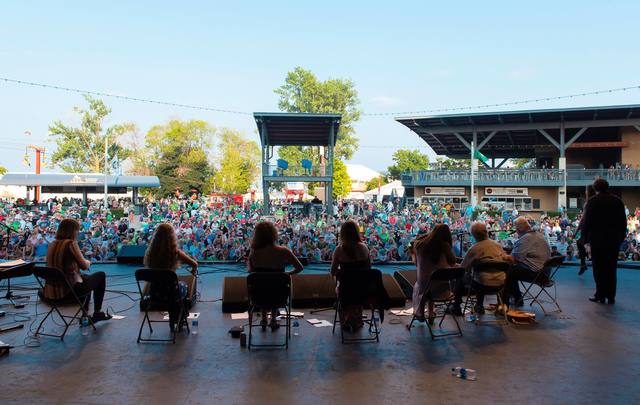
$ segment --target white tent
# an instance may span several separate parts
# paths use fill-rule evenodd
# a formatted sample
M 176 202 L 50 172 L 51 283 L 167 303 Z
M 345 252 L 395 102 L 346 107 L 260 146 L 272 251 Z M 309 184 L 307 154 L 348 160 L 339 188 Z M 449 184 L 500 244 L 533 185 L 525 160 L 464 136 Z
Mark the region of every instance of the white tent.
M 364 193 L 365 197 L 367 200 L 375 198 L 378 201 L 382 201 L 383 196 L 404 197 L 404 188 L 401 184 L 401 180 L 396 180 L 389 183 L 381 186 L 379 192 L 377 188 L 368 191 Z
M 361 182 L 367 182 L 374 178 L 379 177 L 381 174 L 365 166 L 357 164 L 346 164 L 348 174 L 351 180 Z

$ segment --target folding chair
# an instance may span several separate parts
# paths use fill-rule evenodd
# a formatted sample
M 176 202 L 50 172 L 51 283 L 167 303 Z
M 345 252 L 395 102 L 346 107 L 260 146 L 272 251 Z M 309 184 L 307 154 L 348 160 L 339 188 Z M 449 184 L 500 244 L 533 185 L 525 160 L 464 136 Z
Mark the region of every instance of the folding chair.
M 457 331 L 438 333 L 434 333 L 431 323 L 427 323 L 432 340 L 443 337 L 452 336 L 463 336 L 463 334 L 456 316 L 447 310 L 454 301 L 455 297 L 452 291 L 451 284 L 454 280 L 461 279 L 464 275 L 464 268 L 460 267 L 454 267 L 450 268 L 441 268 L 433 272 L 426 287 L 425 292 L 422 296 L 420 306 L 424 306 L 429 298 L 429 292 L 434 281 L 439 282 L 449 282 L 449 292 L 444 298 L 436 299 L 431 299 L 435 307 L 444 307 L 439 315 L 436 310 L 436 313 L 434 320 L 440 318 L 438 327 L 441 328 L 445 318 L 448 314 L 453 319 L 456 325 Z M 414 322 L 417 319 L 415 313 L 406 328 L 410 331 Z
M 74 321 L 79 318 L 79 314 L 87 318 L 94 331 L 97 331 L 92 319 L 85 308 L 88 304 L 90 299 L 90 292 L 79 297 L 74 291 L 71 285 L 62 271 L 56 268 L 48 267 L 33 267 L 33 273 L 35 278 L 43 292 L 46 284 L 57 286 L 63 286 L 67 288 L 69 292 L 65 300 L 51 300 L 40 298 L 51 307 L 40 323 L 35 333 L 36 336 L 40 335 L 61 338 L 59 339 L 63 340 L 69 328 Z M 64 323 L 64 329 L 61 335 L 40 332 L 45 322 L 54 312 L 57 313 Z M 77 305 L 78 309 L 72 316 L 64 315 L 59 309 L 59 307 L 65 305 Z
M 544 264 L 543 270 L 537 273 L 536 277 L 531 281 L 529 283 L 528 287 L 524 286 L 527 281 L 520 280 L 520 284 L 524 290 L 523 299 L 531 301 L 529 305 L 537 304 L 541 307 L 545 315 L 563 312 L 557 300 L 557 290 L 555 280 L 555 275 L 564 262 L 565 260 L 565 256 L 554 256 L 547 260 Z M 543 304 L 545 302 L 553 304 L 556 308 L 556 310 L 548 311 Z M 551 301 L 546 301 L 540 296 L 544 293 Z M 532 289 L 536 285 L 539 289 L 535 295 Z M 553 287 L 553 295 L 547 290 Z
M 383 309 L 386 305 L 382 300 L 382 294 L 386 295 L 386 291 L 382 282 L 382 274 L 380 270 L 376 269 L 356 269 L 343 272 L 338 277 L 339 285 L 337 298 L 334 307 L 335 311 L 334 316 L 334 323 L 332 331 L 335 335 L 336 324 L 340 323 L 340 313 L 348 307 L 353 305 L 362 306 L 364 311 L 370 310 L 370 316 L 364 316 L 362 320 L 368 327 L 369 337 L 345 337 L 343 325 L 340 327 L 342 343 L 365 342 L 379 342 L 379 335 L 378 318 L 383 319 Z M 378 317 L 374 314 L 378 310 Z
M 249 330 L 248 349 L 251 350 L 251 347 L 283 347 L 288 349 L 288 344 L 291 332 L 291 278 L 289 274 L 282 272 L 254 272 L 247 275 L 247 287 L 249 303 Z M 270 310 L 284 308 L 286 312 L 285 335 L 285 340 L 284 344 L 253 344 L 252 328 L 260 327 L 260 324 L 254 324 L 254 312 L 264 309 Z
M 509 263 L 500 261 L 485 261 L 477 264 L 473 267 L 472 280 L 476 279 L 475 275 L 481 273 L 505 273 L 505 280 L 502 285 L 494 286 L 488 286 L 472 281 L 469 286 L 463 312 L 465 313 L 471 299 L 472 289 L 477 293 L 481 293 L 484 295 L 495 295 L 497 303 L 496 314 L 496 320 L 480 320 L 480 314 L 476 314 L 475 324 L 486 324 L 493 323 L 508 324 L 507 311 L 502 298 L 506 284 L 507 275 L 510 267 Z M 503 311 L 504 319 L 497 319 L 497 311 L 502 308 Z
M 135 272 L 135 277 L 139 292 L 141 297 L 140 302 L 140 308 L 145 314 L 140 326 L 137 343 L 144 342 L 171 342 L 175 344 L 177 333 L 185 326 L 188 333 L 190 332 L 187 319 L 188 313 L 186 306 L 186 297 L 181 297 L 178 281 L 178 277 L 174 271 L 167 269 L 148 269 L 140 269 Z M 142 338 L 142 332 L 146 321 L 151 335 L 153 332 L 152 323 L 168 323 L 172 332 L 172 338 L 166 339 Z M 149 311 L 169 311 L 169 320 L 150 320 Z M 177 313 L 177 318 L 172 320 L 172 314 Z M 141 283 L 148 283 L 148 287 L 144 288 Z M 176 324 L 173 325 L 174 320 Z

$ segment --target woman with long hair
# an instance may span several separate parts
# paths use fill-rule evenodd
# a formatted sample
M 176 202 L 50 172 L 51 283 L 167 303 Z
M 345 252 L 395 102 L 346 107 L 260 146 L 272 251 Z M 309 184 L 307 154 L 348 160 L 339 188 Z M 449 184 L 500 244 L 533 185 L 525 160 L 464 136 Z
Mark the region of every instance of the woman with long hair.
M 363 270 L 367 270 L 371 268 L 371 259 L 369 250 L 366 244 L 361 241 L 360 231 L 358 225 L 352 220 L 348 220 L 341 225 L 339 236 L 340 243 L 336 248 L 333 254 L 331 268 L 331 275 L 335 277 L 338 281 L 336 292 L 339 293 L 339 282 L 340 276 L 345 272 Z M 340 312 L 340 320 L 342 327 L 353 331 L 363 327 L 362 313 L 363 309 L 361 305 L 353 305 L 343 308 Z
M 263 221 L 258 223 L 255 227 L 249 255 L 247 261 L 248 272 L 285 272 L 286 265 L 293 265 L 294 269 L 287 274 L 295 274 L 303 271 L 303 265 L 289 248 L 278 245 L 278 233 L 276 228 L 272 222 Z M 280 326 L 276 320 L 278 308 L 272 308 L 270 325 L 273 331 Z M 261 325 L 264 330 L 267 326 L 267 316 L 268 308 L 262 308 L 262 312 Z
M 450 293 L 449 284 L 445 282 L 431 283 L 430 291 L 426 291 L 427 286 L 434 271 L 440 268 L 452 267 L 457 263 L 452 248 L 452 236 L 449 227 L 443 224 L 439 224 L 428 234 L 417 237 L 412 244 L 411 249 L 417 268 L 417 280 L 414 286 L 412 301 L 415 315 L 418 320 L 425 321 L 425 308 L 422 299 L 425 293 L 429 299 L 429 322 L 433 322 L 434 316 L 432 299 L 439 298 L 446 294 Z
M 59 225 L 55 236 L 55 240 L 50 243 L 47 250 L 46 259 L 47 266 L 56 268 L 62 271 L 77 296 L 84 297 L 84 306 L 87 312 L 91 293 L 93 291 L 94 311 L 91 321 L 96 322 L 110 319 L 111 316 L 102 312 L 102 305 L 106 288 L 106 276 L 104 272 L 96 272 L 92 274 L 80 274 L 80 270 L 89 270 L 91 262 L 85 259 L 78 244 L 77 239 L 80 227 L 76 220 L 68 218 L 62 220 Z M 47 283 L 44 288 L 43 294 L 46 299 L 57 300 L 64 300 L 70 292 L 66 284 L 53 284 Z

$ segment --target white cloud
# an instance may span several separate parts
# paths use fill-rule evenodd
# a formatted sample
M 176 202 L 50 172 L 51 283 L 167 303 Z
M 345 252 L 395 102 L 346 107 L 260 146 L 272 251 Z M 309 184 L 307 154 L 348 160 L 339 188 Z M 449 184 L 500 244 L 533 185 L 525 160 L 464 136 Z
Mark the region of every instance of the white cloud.
M 381 95 L 382 96 L 376 96 L 371 99 L 371 102 L 380 106 L 387 107 L 397 106 L 405 103 L 402 99 L 394 97 Z

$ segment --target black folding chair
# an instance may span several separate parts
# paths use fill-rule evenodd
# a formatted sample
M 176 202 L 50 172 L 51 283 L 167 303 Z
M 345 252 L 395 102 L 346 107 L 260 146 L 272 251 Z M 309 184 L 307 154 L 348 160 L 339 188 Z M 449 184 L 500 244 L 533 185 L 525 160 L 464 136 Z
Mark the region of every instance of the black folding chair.
M 508 322 L 506 305 L 504 305 L 503 296 L 510 264 L 502 261 L 485 261 L 476 264 L 473 268 L 472 275 L 472 280 L 479 279 L 476 275 L 482 273 L 504 273 L 504 281 L 501 285 L 493 286 L 488 286 L 472 281 L 469 285 L 464 307 L 463 313 L 465 313 L 472 295 L 472 288 L 477 293 L 485 295 L 495 295 L 497 304 L 496 311 L 496 320 L 481 320 L 481 314 L 475 314 L 476 318 L 475 323 L 479 324 L 494 323 L 507 324 Z M 504 319 L 498 319 L 497 316 L 501 309 Z
M 178 282 L 178 278 L 175 271 L 167 269 L 140 269 L 135 272 L 135 277 L 141 298 L 140 303 L 140 308 L 145 314 L 140 326 L 137 343 L 144 342 L 170 342 L 175 343 L 177 334 L 185 326 L 188 333 L 190 332 L 188 322 L 188 311 L 186 305 L 186 297 L 181 296 Z M 166 339 L 142 338 L 142 331 L 146 321 L 151 335 L 153 332 L 152 323 L 169 323 L 173 337 Z M 153 311 L 165 311 L 169 312 L 169 320 L 151 320 L 149 313 Z M 146 288 L 140 283 L 148 283 Z
M 282 272 L 259 272 L 257 273 L 250 273 L 247 277 L 247 287 L 249 303 L 249 329 L 248 350 L 252 347 L 283 347 L 288 348 L 288 344 L 291 332 L 291 278 L 289 274 Z M 279 309 L 284 308 L 286 312 L 285 335 L 285 340 L 284 344 L 253 344 L 252 328 L 262 326 L 259 324 L 254 324 L 254 312 L 261 310 L 266 310 Z
M 525 290 L 523 296 L 523 300 L 530 300 L 530 305 L 537 304 L 541 307 L 545 315 L 562 312 L 557 299 L 557 290 L 555 280 L 555 275 L 565 260 L 565 256 L 554 256 L 547 260 L 544 264 L 543 270 L 537 273 L 536 277 L 530 282 L 520 280 L 521 287 Z M 556 309 L 548 311 L 543 304 L 544 302 L 553 304 Z M 543 294 L 551 301 L 547 301 L 540 296 Z M 534 286 L 538 288 L 537 292 L 532 291 Z M 547 290 L 553 288 L 553 294 Z M 528 288 L 524 283 L 529 283 Z
M 97 330 L 85 307 L 87 307 L 90 299 L 90 292 L 79 297 L 74 291 L 71 285 L 62 271 L 56 268 L 48 267 L 33 267 L 33 273 L 35 278 L 44 293 L 45 284 L 63 287 L 69 291 L 64 300 L 53 300 L 42 298 L 40 299 L 50 306 L 50 309 L 40 323 L 35 333 L 36 336 L 41 335 L 59 338 L 63 340 L 70 326 L 76 319 L 80 319 L 80 314 L 87 318 L 94 331 Z M 45 322 L 55 311 L 64 323 L 64 329 L 61 335 L 40 332 Z M 71 316 L 65 315 L 60 311 L 59 306 L 77 305 L 79 309 Z
M 436 308 L 440 306 L 440 314 L 437 310 L 433 321 L 440 319 L 437 327 L 441 328 L 445 318 L 448 314 L 454 321 L 458 331 L 435 333 L 430 322 L 427 323 L 432 340 L 443 337 L 452 336 L 463 336 L 463 334 L 456 316 L 452 312 L 447 310 L 454 302 L 455 297 L 452 291 L 451 285 L 454 280 L 461 279 L 464 275 L 464 268 L 460 267 L 453 267 L 451 268 L 444 268 L 438 269 L 432 273 L 421 299 L 420 307 L 426 305 L 426 301 L 431 300 Z M 431 298 L 429 294 L 433 282 L 449 282 L 449 288 L 448 294 L 440 298 Z M 417 319 L 415 313 L 406 328 L 410 331 L 414 322 Z
M 343 272 L 338 277 L 339 284 L 338 293 L 335 305 L 334 322 L 332 333 L 335 333 L 336 326 L 340 321 L 340 315 L 343 310 L 350 306 L 362 306 L 364 311 L 370 310 L 370 316 L 364 315 L 362 320 L 368 327 L 369 336 L 363 337 L 345 337 L 343 324 L 340 328 L 342 343 L 365 342 L 379 342 L 379 335 L 378 318 L 383 319 L 383 308 L 388 304 L 380 301 L 386 300 L 386 291 L 382 282 L 382 274 L 380 270 L 376 269 L 357 269 Z M 378 316 L 374 313 L 378 310 Z

